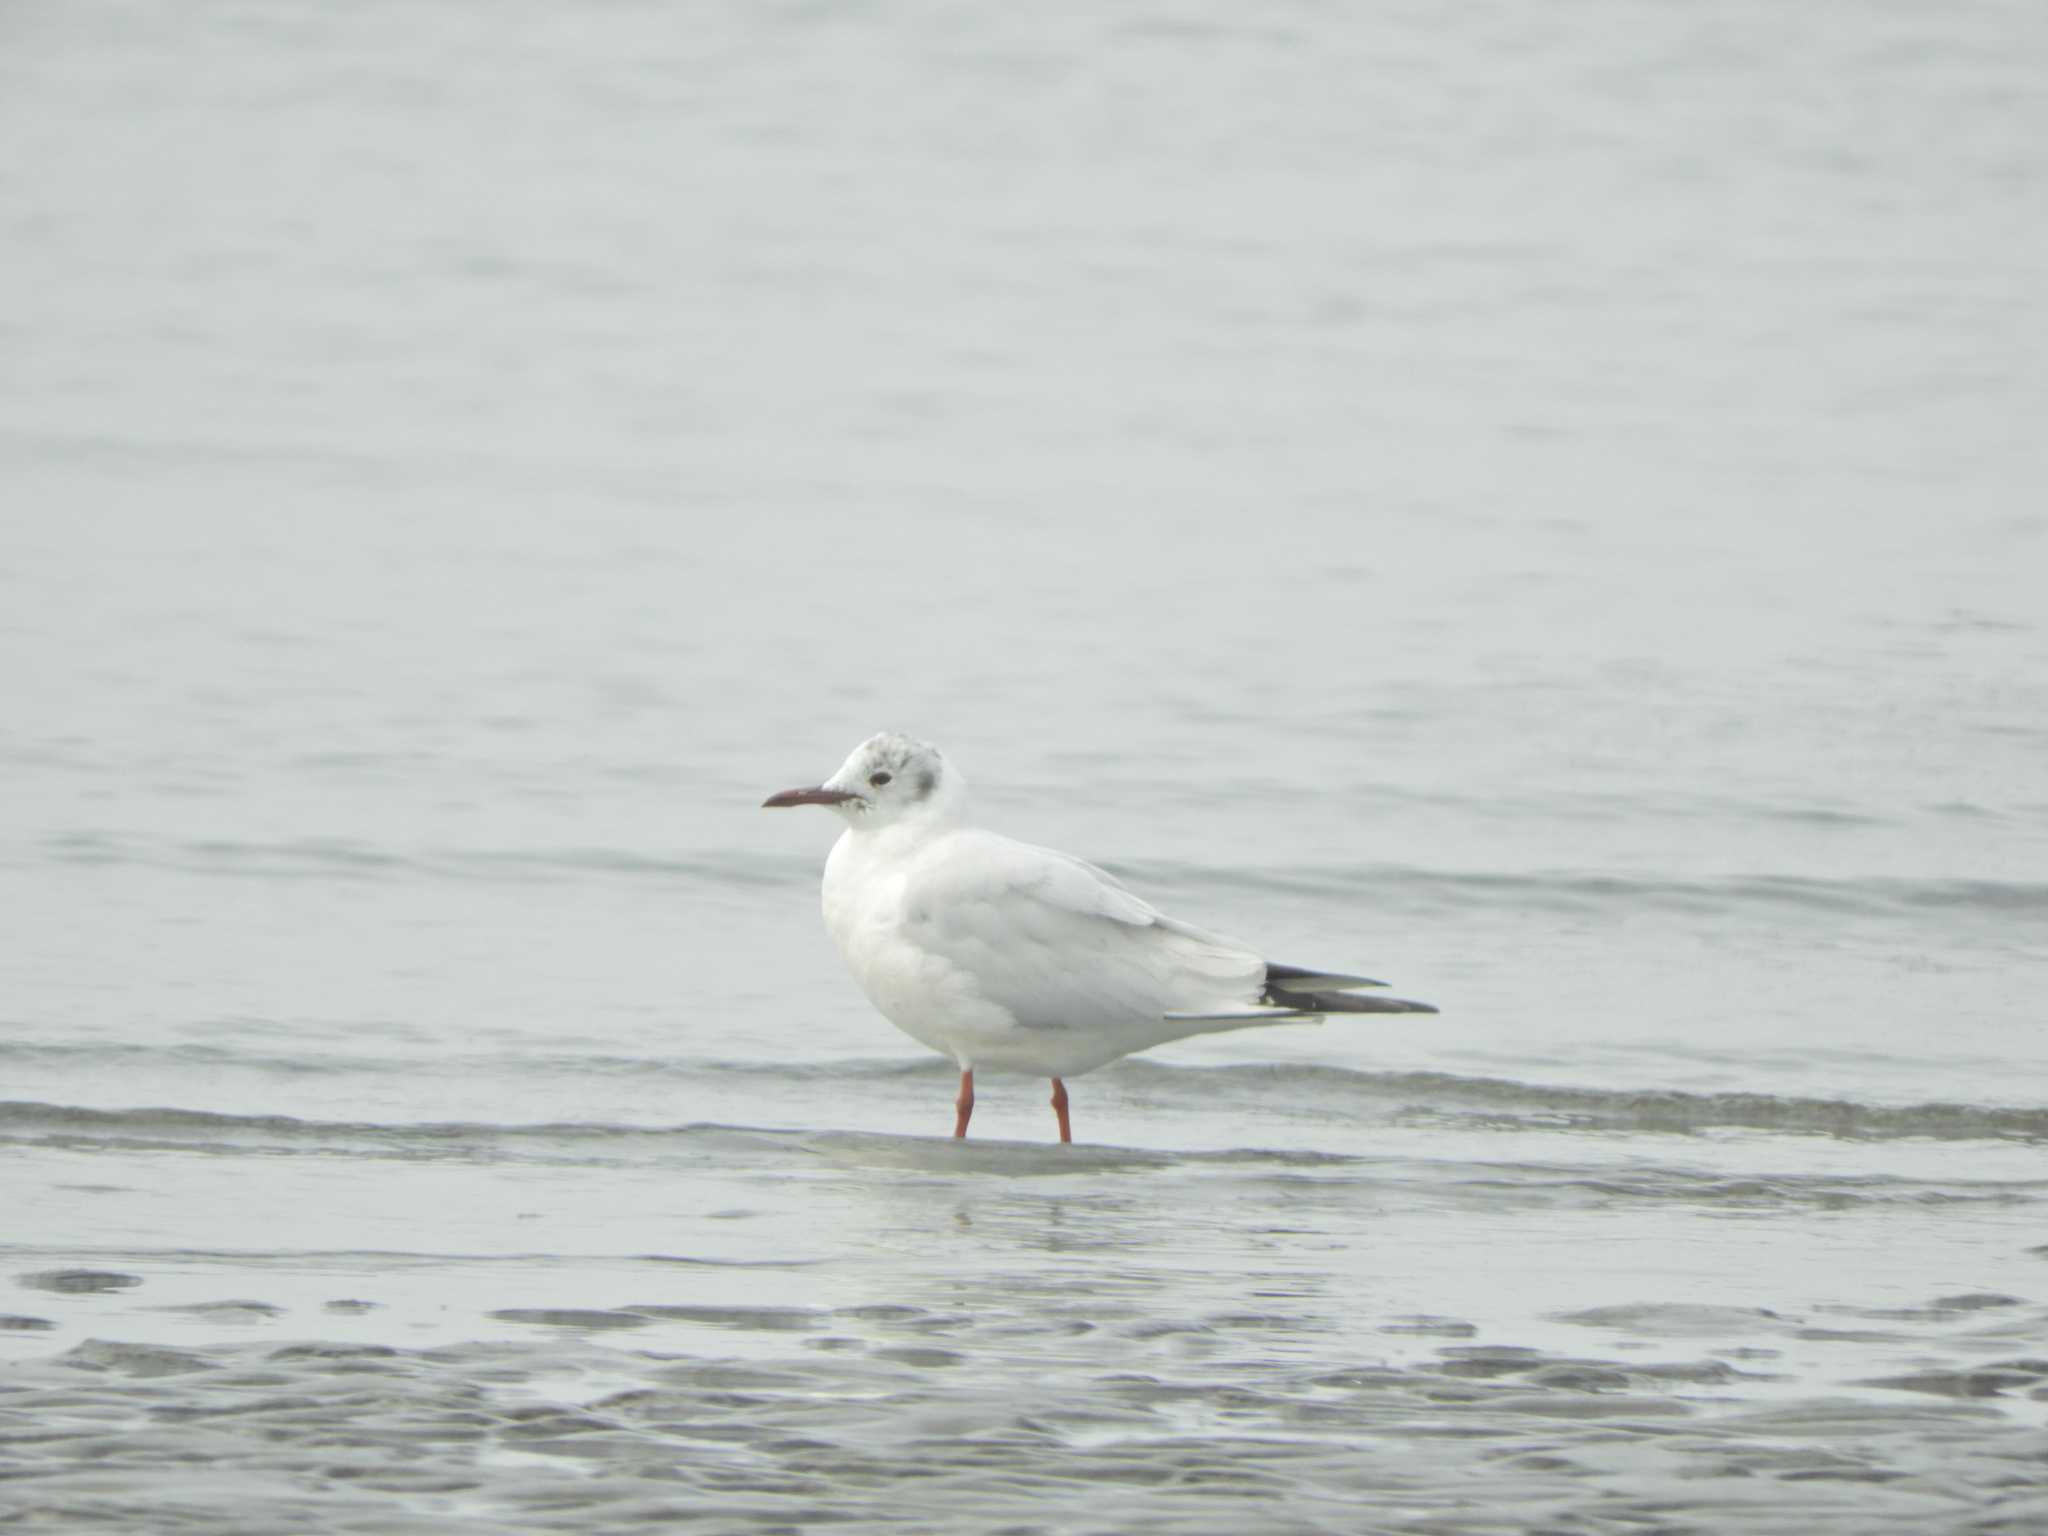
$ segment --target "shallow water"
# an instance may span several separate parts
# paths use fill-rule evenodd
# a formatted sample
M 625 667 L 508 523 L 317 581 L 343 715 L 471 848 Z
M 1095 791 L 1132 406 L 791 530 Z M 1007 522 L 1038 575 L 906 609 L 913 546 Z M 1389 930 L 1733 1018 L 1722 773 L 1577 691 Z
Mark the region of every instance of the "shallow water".
M 0 51 L 0 325 L 0 916 L 0 1520 L 76 1531 L 735 1530 L 1987 1533 L 2048 1525 L 2048 642 L 2039 167 L 2048 27 L 2025 5 L 1459 10 L 952 14 L 921 7 L 293 12 L 87 4 L 14 6 Z M 1212 1037 L 1075 1081 L 1076 1146 L 1053 1145 L 1044 1083 L 989 1078 L 967 1144 L 948 1140 L 953 1074 L 874 1017 L 838 966 L 815 911 L 828 819 L 756 809 L 884 725 L 940 741 L 997 827 L 1102 861 L 1169 909 L 1299 962 L 1365 970 L 1444 1013 Z

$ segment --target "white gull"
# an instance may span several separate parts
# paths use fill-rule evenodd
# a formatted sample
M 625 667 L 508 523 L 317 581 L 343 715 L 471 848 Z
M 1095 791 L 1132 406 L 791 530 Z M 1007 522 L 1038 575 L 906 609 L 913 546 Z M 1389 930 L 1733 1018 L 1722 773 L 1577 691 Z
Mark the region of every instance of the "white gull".
M 859 985 L 878 1010 L 913 1039 L 954 1060 L 961 1072 L 954 1136 L 965 1136 L 972 1111 L 976 1068 L 1050 1076 L 1060 1140 L 1072 1140 L 1064 1081 L 1123 1056 L 1190 1035 L 1317 1019 L 1327 1013 L 1435 1013 L 1431 1005 L 1361 990 L 1385 986 L 1368 978 L 1270 963 L 1241 944 L 1162 914 L 1104 871 L 1070 855 L 1013 840 L 968 823 L 965 780 L 935 747 L 901 734 L 881 733 L 863 742 L 823 784 L 775 793 L 764 806 L 828 805 L 849 824 L 827 858 L 822 891 L 826 925 Z

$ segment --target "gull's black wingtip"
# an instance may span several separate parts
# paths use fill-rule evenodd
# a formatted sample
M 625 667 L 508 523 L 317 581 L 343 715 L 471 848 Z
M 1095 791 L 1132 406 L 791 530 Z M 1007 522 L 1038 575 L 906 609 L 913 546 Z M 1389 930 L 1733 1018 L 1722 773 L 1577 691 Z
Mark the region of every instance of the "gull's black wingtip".
M 1316 1013 L 1438 1013 L 1436 1006 L 1425 1002 L 1360 992 L 1353 989 L 1384 988 L 1388 983 L 1341 973 L 1313 970 L 1267 962 L 1262 1003 Z
M 1390 984 L 1380 980 L 1343 973 L 1292 966 L 1268 961 L 1265 970 L 1265 983 L 1269 989 L 1287 990 L 1304 992 L 1325 990 L 1344 991 L 1360 988 L 1383 989 Z

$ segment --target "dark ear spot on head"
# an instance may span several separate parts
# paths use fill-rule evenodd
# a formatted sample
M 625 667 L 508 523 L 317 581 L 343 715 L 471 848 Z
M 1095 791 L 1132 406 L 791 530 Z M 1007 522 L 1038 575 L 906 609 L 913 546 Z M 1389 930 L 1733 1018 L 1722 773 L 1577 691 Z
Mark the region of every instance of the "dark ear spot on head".
M 927 797 L 936 786 L 936 774 L 928 769 L 920 773 L 917 784 L 917 796 L 921 799 Z

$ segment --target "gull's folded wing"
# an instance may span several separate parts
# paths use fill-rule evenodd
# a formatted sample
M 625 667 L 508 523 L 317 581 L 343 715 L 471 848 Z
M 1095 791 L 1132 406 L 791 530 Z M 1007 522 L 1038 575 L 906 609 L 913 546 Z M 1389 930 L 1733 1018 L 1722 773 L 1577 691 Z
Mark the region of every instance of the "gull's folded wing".
M 1109 1017 L 1157 1021 L 1171 1015 L 1255 1008 L 1263 990 L 1266 967 L 1256 952 L 1163 915 L 1098 868 L 1070 856 L 977 830 L 963 830 L 908 874 L 904 897 L 907 935 L 933 958 L 970 977 L 977 991 L 1029 1028 L 1067 1029 Z
M 1003 1007 L 1026 1029 L 1067 1029 L 1123 1019 L 1136 1031 L 1168 1026 L 1158 1038 L 1263 1024 L 1310 1020 L 1328 1013 L 1434 1013 L 1428 1004 L 1358 992 L 1384 985 L 1367 978 L 1268 963 L 1243 945 L 1166 916 L 1096 867 L 1065 854 L 973 829 L 959 832 L 909 873 L 904 890 L 906 933 L 931 959 L 967 979 L 979 995 Z

